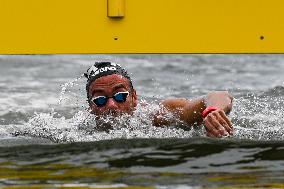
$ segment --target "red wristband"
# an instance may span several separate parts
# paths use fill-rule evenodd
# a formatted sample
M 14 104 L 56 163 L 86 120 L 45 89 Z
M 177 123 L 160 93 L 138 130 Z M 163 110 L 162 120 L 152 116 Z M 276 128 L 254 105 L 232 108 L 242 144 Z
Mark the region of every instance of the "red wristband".
M 213 106 L 208 106 L 202 113 L 202 117 L 205 118 L 209 113 L 218 109 L 217 107 Z

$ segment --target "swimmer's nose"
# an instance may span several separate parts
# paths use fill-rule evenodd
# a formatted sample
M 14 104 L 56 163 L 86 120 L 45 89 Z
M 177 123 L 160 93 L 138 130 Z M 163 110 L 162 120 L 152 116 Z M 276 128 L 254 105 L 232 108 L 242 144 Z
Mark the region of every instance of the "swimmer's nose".
M 113 110 L 119 109 L 118 108 L 117 103 L 113 98 L 109 98 L 111 99 L 108 99 L 108 101 L 106 105 L 108 109 Z

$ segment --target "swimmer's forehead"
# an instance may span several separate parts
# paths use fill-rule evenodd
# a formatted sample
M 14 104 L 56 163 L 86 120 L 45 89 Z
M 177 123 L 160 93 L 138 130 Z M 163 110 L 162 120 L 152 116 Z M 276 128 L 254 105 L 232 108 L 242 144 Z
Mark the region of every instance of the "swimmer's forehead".
M 102 91 L 107 88 L 109 89 L 110 88 L 114 90 L 121 89 L 119 88 L 124 88 L 127 90 L 131 89 L 130 88 L 130 84 L 129 80 L 125 77 L 121 75 L 115 74 L 111 74 L 113 75 L 109 75 L 101 77 L 94 81 L 90 86 L 90 92 L 92 93 L 100 91 Z

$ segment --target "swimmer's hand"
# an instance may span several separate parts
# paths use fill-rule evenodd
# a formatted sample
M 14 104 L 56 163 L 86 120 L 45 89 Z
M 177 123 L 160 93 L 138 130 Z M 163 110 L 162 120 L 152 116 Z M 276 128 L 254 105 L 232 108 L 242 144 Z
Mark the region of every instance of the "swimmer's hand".
M 230 120 L 222 109 L 218 109 L 211 112 L 203 119 L 205 127 L 207 132 L 207 136 L 212 137 L 219 137 L 228 136 L 233 134 L 233 128 L 232 124 Z
M 233 134 L 233 129 L 232 124 L 226 114 L 229 114 L 232 108 L 232 103 L 233 97 L 226 91 L 214 91 L 209 93 L 204 97 L 192 100 L 185 99 L 181 98 L 171 99 L 167 99 L 161 102 L 160 110 L 154 116 L 153 124 L 156 126 L 167 125 L 172 125 L 178 121 L 182 121 L 185 126 L 191 127 L 194 125 L 199 125 L 204 124 L 207 132 L 207 136 L 212 137 L 219 137 L 228 136 Z M 174 116 L 164 116 L 170 113 Z M 207 112 L 205 111 L 208 107 L 209 109 Z M 210 109 L 210 107 L 213 108 L 215 109 Z

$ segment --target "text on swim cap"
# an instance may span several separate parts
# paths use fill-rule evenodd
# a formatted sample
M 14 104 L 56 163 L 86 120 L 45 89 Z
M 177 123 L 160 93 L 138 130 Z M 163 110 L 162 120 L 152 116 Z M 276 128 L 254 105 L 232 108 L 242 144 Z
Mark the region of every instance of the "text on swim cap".
M 100 68 L 95 71 L 93 75 L 92 73 L 92 76 L 95 76 L 100 73 L 110 71 L 115 71 L 116 69 L 116 67 L 102 67 L 104 68 Z

